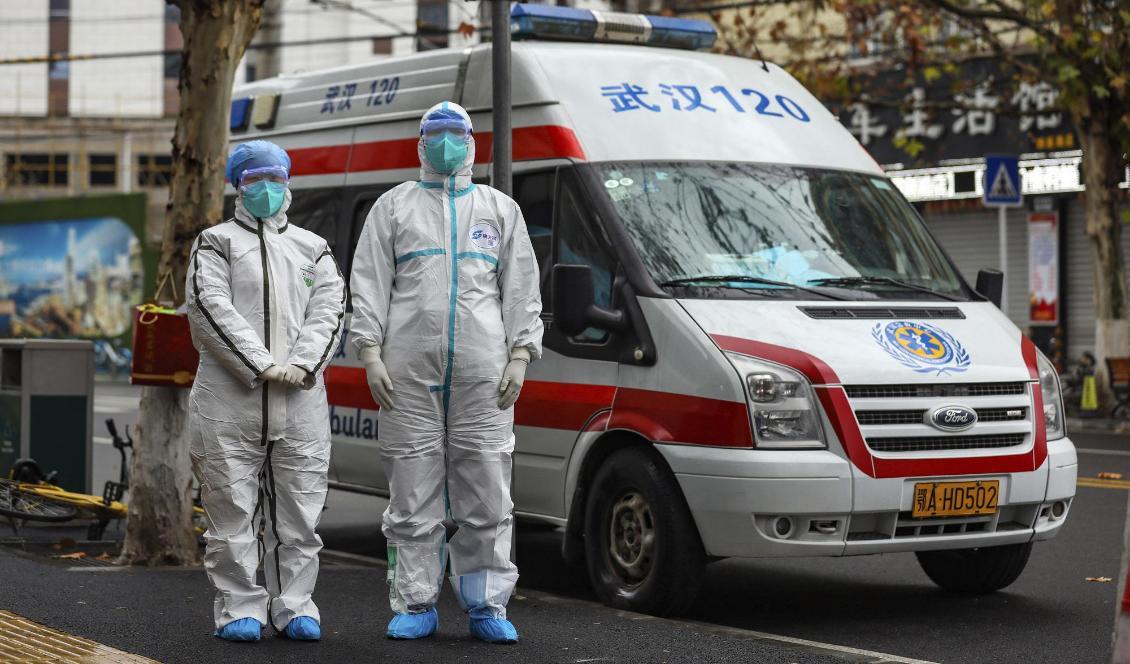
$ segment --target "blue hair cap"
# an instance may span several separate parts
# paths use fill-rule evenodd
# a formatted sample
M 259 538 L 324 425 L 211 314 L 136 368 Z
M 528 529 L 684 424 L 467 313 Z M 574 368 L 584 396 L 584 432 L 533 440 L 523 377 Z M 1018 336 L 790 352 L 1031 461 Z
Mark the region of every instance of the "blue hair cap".
M 263 140 L 252 140 L 235 146 L 230 152 L 226 166 L 226 175 L 233 187 L 238 187 L 239 181 L 245 172 L 251 169 L 266 167 L 283 167 L 289 176 L 291 165 L 291 161 L 286 151 L 272 142 Z

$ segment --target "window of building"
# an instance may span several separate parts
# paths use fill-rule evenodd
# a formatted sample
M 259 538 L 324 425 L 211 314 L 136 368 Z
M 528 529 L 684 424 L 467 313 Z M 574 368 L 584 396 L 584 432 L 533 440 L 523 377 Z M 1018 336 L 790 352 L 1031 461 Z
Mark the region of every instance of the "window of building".
M 372 53 L 375 55 L 392 55 L 392 38 L 386 37 L 382 37 L 380 38 L 376 38 L 372 40 Z
M 138 187 L 164 187 L 170 184 L 172 172 L 172 158 L 168 155 L 143 155 L 138 155 L 137 183 Z
M 117 185 L 117 156 L 114 154 L 90 154 L 88 157 L 89 185 L 95 187 L 107 186 L 112 187 Z
M 5 160 L 5 168 L 6 178 L 10 185 L 17 186 L 67 186 L 69 181 L 68 177 L 69 155 L 60 153 L 31 153 L 27 154 L 7 154 Z

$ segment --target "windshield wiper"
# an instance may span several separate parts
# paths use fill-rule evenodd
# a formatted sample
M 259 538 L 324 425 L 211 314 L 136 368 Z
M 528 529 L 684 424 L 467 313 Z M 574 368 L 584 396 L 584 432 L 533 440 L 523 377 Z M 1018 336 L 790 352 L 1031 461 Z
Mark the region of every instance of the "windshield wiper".
M 667 287 L 691 285 L 697 282 L 718 283 L 733 282 L 754 284 L 793 289 L 817 295 L 828 299 L 843 300 L 843 297 L 792 283 L 745 275 L 703 275 L 691 277 L 684 277 L 666 281 L 659 286 Z
M 892 285 L 904 289 L 927 293 L 949 301 L 964 301 L 959 298 L 927 287 L 889 277 L 877 276 L 850 276 L 848 277 L 835 277 L 810 280 L 809 283 L 826 286 L 841 286 L 848 287 L 866 285 Z

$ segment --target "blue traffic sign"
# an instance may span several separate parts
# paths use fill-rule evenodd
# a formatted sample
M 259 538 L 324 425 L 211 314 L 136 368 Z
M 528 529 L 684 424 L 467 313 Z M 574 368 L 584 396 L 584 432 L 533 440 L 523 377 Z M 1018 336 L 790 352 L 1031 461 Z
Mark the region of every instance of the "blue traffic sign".
M 1017 156 L 1003 155 L 986 155 L 985 178 L 983 184 L 983 203 L 988 206 L 1012 206 L 1019 205 L 1022 201 L 1021 184 L 1018 160 Z

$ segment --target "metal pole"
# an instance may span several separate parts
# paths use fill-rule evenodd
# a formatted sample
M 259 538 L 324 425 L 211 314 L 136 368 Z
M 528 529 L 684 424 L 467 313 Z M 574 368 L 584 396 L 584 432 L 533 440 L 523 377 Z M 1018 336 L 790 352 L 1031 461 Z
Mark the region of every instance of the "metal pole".
M 999 261 L 1000 269 L 1003 275 L 1001 302 L 1001 311 L 1008 315 L 1008 276 L 1009 272 L 1007 268 L 1008 251 L 1007 242 L 1007 207 L 1002 205 L 998 209 L 999 256 Z
M 496 1 L 491 3 L 492 74 L 493 80 L 493 114 L 492 187 L 508 195 L 512 193 L 511 95 L 510 28 L 510 1 Z

